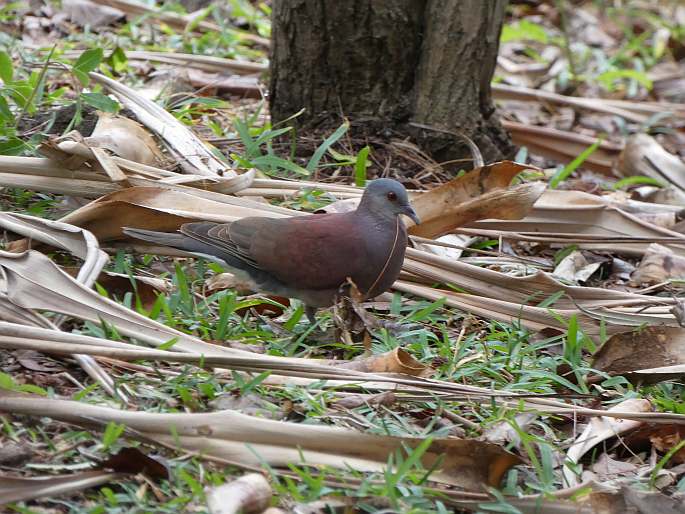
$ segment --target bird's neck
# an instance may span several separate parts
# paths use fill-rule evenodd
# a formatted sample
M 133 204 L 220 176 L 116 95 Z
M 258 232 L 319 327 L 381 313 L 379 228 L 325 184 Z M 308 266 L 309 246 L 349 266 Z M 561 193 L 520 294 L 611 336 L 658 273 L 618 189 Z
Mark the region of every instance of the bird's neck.
M 362 202 L 360 204 L 355 212 L 356 215 L 360 216 L 364 219 L 373 220 L 375 225 L 385 225 L 390 224 L 395 225 L 398 221 L 399 215 L 393 213 L 383 212 L 369 207 Z M 400 223 L 402 223 L 400 218 Z

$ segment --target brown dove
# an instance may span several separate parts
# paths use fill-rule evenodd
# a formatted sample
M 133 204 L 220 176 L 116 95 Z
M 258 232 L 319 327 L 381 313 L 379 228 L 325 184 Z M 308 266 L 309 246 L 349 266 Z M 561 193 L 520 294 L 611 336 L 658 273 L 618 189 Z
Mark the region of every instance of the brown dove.
M 407 215 L 418 224 L 419 219 L 409 202 L 406 190 L 399 182 L 391 179 L 377 179 L 368 183 L 357 209 L 351 212 L 300 216 L 287 218 L 247 217 L 230 223 L 196 222 L 183 224 L 175 234 L 124 227 L 124 234 L 146 241 L 183 250 L 219 263 L 241 278 L 250 282 L 258 291 L 301 300 L 305 304 L 307 317 L 313 324 L 315 308 L 332 306 L 340 286 L 350 278 L 365 298 L 375 297 L 389 289 L 399 275 L 407 244 L 407 231 L 400 215 Z

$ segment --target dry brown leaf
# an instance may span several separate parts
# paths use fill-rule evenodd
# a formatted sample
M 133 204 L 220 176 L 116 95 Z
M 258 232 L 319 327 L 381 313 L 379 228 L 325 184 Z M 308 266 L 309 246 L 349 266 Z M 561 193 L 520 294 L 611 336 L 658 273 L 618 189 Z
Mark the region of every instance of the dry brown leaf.
M 376 395 L 364 394 L 352 394 L 336 401 L 332 406 L 333 408 L 352 409 L 365 405 L 381 405 L 389 407 L 398 401 L 394 391 L 387 391 Z
M 229 26 L 219 26 L 207 20 L 194 21 L 188 16 L 181 15 L 173 12 L 161 10 L 133 0 L 93 0 L 95 3 L 107 5 L 120 9 L 128 14 L 139 15 L 145 15 L 147 19 L 153 22 L 166 24 L 177 29 L 182 32 L 191 26 L 194 30 L 203 31 L 208 31 L 220 33 L 222 30 L 241 40 L 250 41 L 268 48 L 270 44 L 269 40 L 255 34 Z
M 525 216 L 547 186 L 541 183 L 533 183 L 514 186 L 508 186 L 515 175 L 530 168 L 510 161 L 504 161 L 475 169 L 433 190 L 412 197 L 412 205 L 421 219 L 421 224 L 417 226 L 409 222 L 409 234 L 430 238 L 434 238 L 447 233 L 455 228 L 480 219 L 494 218 L 501 219 L 519 219 Z
M 254 76 L 248 76 L 232 75 L 228 76 L 215 73 L 209 73 L 191 68 L 187 70 L 188 77 L 193 87 L 202 90 L 203 95 L 221 97 L 238 96 L 242 98 L 250 98 L 259 99 L 263 97 L 263 91 L 258 77 Z
M 606 372 L 621 375 L 627 375 L 643 382 L 657 382 L 679 375 L 677 368 L 685 368 L 685 329 L 680 327 L 651 326 L 617 334 L 608 339 L 596 353 L 593 359 L 593 367 Z M 656 370 L 662 368 L 661 372 Z
M 677 254 L 685 256 L 685 235 L 648 223 L 627 210 L 635 207 L 635 202 L 625 207 L 599 197 L 578 191 L 566 191 L 548 190 L 541 197 L 527 216 L 519 221 L 497 220 L 485 220 L 472 223 L 468 229 L 461 229 L 457 232 L 473 235 L 487 235 L 493 237 L 502 237 L 517 240 L 542 241 L 561 244 L 578 244 L 581 248 L 612 251 L 632 255 L 642 255 L 652 242 L 663 242 Z
M 148 310 L 152 308 L 157 299 L 160 294 L 168 294 L 171 289 L 171 285 L 169 281 L 153 277 L 137 275 L 131 276 L 124 274 L 109 272 L 104 272 L 98 277 L 97 282 L 100 285 L 112 296 L 117 296 L 121 299 L 127 293 L 136 293 L 140 299 L 143 308 Z
M 39 498 L 47 496 L 54 497 L 63 494 L 77 492 L 92 487 L 113 482 L 126 476 L 126 474 L 101 470 L 89 471 L 69 475 L 23 478 L 4 476 L 0 477 L 0 505 Z
M 209 55 L 168 52 L 142 51 L 135 50 L 131 51 L 127 51 L 126 55 L 129 60 L 138 60 L 158 62 L 175 65 L 180 68 L 189 68 L 200 69 L 209 72 L 213 72 L 234 73 L 246 75 L 258 75 L 268 70 L 269 65 L 242 60 L 228 59 Z
M 125 14 L 123 11 L 106 5 L 101 5 L 94 3 L 89 0 L 62 0 L 62 10 L 69 18 L 71 22 L 83 27 L 88 26 L 92 29 L 97 30 L 102 28 L 124 18 Z
M 139 121 L 164 140 L 185 172 L 191 174 L 232 177 L 236 175 L 235 171 L 230 168 L 229 164 L 218 159 L 214 153 L 188 128 L 167 111 L 152 101 L 143 97 L 134 90 L 110 78 L 95 72 L 90 72 L 89 76 L 93 81 L 102 85 L 113 94 L 128 108 L 133 111 Z
M 616 436 L 634 430 L 640 426 L 643 422 L 624 419 L 617 420 L 605 417 L 591 418 L 583 433 L 578 436 L 572 446 L 568 449 L 566 457 L 567 464 L 563 466 L 562 473 L 568 486 L 575 486 L 578 482 L 577 476 L 571 465 L 577 466 L 582 456 L 599 443 Z M 649 412 L 653 410 L 649 400 L 633 398 L 624 401 L 612 407 L 609 411 Z
M 256 473 L 251 473 L 242 476 L 235 480 L 219 486 L 210 487 L 205 491 L 210 514 L 259 514 L 269 506 L 272 495 L 271 486 L 263 475 Z
M 487 441 L 498 444 L 513 443 L 515 447 L 519 447 L 521 440 L 520 431 L 527 432 L 530 425 L 537 419 L 538 415 L 534 413 L 526 412 L 515 414 L 514 420 L 515 424 L 508 420 L 501 420 L 489 426 L 482 434 L 481 439 Z
M 589 147 L 597 142 L 596 138 L 573 132 L 568 132 L 548 127 L 526 125 L 502 119 L 502 124 L 510 133 L 515 144 L 527 147 L 530 152 L 562 162 L 570 162 Z M 583 162 L 583 167 L 595 171 L 606 174 L 611 174 L 615 162 L 623 146 L 603 141 L 593 153 Z
M 149 477 L 159 480 L 169 478 L 169 472 L 165 465 L 143 453 L 138 448 L 124 447 L 104 461 L 101 466 L 104 470 L 95 470 L 61 476 L 50 476 L 26 478 L 20 477 L 0 477 L 0 505 L 39 498 L 47 496 L 52 497 L 75 492 L 105 483 L 110 483 L 129 474 L 144 474 Z
M 111 421 L 122 423 L 148 440 L 200 453 L 204 456 L 223 458 L 238 463 L 258 466 L 265 462 L 277 468 L 303 460 L 311 465 L 325 465 L 345 469 L 349 467 L 363 471 L 382 471 L 387 466 L 388 456 L 406 446 L 412 448 L 422 441 L 417 438 L 395 437 L 367 434 L 341 428 L 266 420 L 228 411 L 192 414 L 163 414 L 120 410 L 53 398 L 49 399 L 0 391 L 0 411 L 52 418 L 82 426 L 91 422 L 106 423 Z M 421 460 L 426 469 L 442 461 L 430 479 L 472 490 L 482 490 L 486 485 L 497 486 L 505 472 L 512 466 L 521 462 L 519 458 L 495 445 L 479 441 L 450 438 L 435 438 Z
M 57 147 L 56 142 L 49 140 L 41 144 L 40 151 L 51 158 L 0 156 L 0 185 L 88 198 L 96 198 L 122 189 L 122 184 L 112 183 L 107 175 L 82 166 L 87 161 L 92 161 L 97 165 L 92 149 L 81 143 L 73 141 L 64 141 Z M 184 175 L 137 163 L 111 155 L 110 160 L 127 175 L 128 182 L 135 186 L 151 186 L 180 191 L 196 188 L 196 195 L 215 195 L 214 191 L 227 194 L 235 193 L 249 187 L 254 179 L 255 170 L 249 170 L 239 175 L 231 177 L 189 175 Z
M 407 352 L 400 347 L 388 352 L 341 364 L 337 367 L 365 372 L 378 373 L 399 373 L 414 376 L 423 377 L 427 377 L 433 374 L 434 370 L 418 361 Z
M 255 293 L 252 284 L 238 278 L 232 273 L 224 272 L 226 273 L 219 273 L 212 276 L 204 282 L 208 292 L 212 292 L 220 290 L 229 289 L 235 290 L 240 294 L 245 295 Z
M 393 284 L 396 289 L 434 300 L 445 297 L 448 304 L 475 314 L 503 321 L 520 321 L 526 326 L 534 330 L 539 330 L 547 326 L 563 328 L 563 324 L 552 314 L 551 309 L 565 320 L 576 314 L 580 323 L 590 336 L 599 335 L 603 318 L 608 333 L 622 332 L 628 327 L 649 323 L 678 324 L 667 307 L 675 303 L 673 299 L 655 297 L 600 288 L 569 286 L 557 281 L 549 274 L 540 271 L 525 277 L 517 277 L 408 248 L 403 269 L 416 276 L 435 282 L 453 284 L 470 294 L 464 294 L 410 283 L 405 279 Z M 561 294 L 551 307 L 537 307 L 540 302 Z
M 87 287 L 91 286 L 109 259 L 107 254 L 100 249 L 97 239 L 88 231 L 63 223 L 21 214 L 0 213 L 0 226 L 7 230 L 29 237 L 25 242 L 30 245 L 32 241 L 39 241 L 68 251 L 84 261 L 76 275 L 76 281 Z M 31 310 L 15 304 L 8 293 L 4 291 L 0 295 L 0 319 L 21 323 L 31 326 L 58 328 L 62 320 L 56 319 L 51 322 L 35 314 Z M 116 391 L 113 380 L 102 367 L 90 356 L 78 354 L 74 356 L 79 365 L 112 396 L 118 396 L 126 402 L 126 397 Z
M 685 437 L 685 426 L 679 424 L 665 423 L 646 423 L 636 431 L 628 435 L 624 440 L 625 445 L 633 451 L 638 452 L 648 450 L 653 447 L 663 454 L 667 453 L 681 442 Z M 670 457 L 669 462 L 678 464 L 685 462 L 685 448 L 680 448 Z
M 675 254 L 670 248 L 654 243 L 648 247 L 638 267 L 631 277 L 631 282 L 636 285 L 651 285 L 665 282 L 671 279 L 680 279 L 685 278 L 685 257 Z
M 589 263 L 582 252 L 574 251 L 561 260 L 552 273 L 553 276 L 563 279 L 571 283 L 585 282 L 598 270 L 602 263 L 600 262 Z
M 671 119 L 677 119 L 685 114 L 682 104 L 675 103 L 670 105 L 654 102 L 637 102 L 599 98 L 579 97 L 562 95 L 541 89 L 534 89 L 522 87 L 516 87 L 499 83 L 492 83 L 493 98 L 497 100 L 509 100 L 541 102 L 572 106 L 573 107 L 618 116 L 637 123 L 646 123 L 652 115 L 672 111 Z
M 208 196 L 206 191 L 202 196 L 156 187 L 132 187 L 100 198 L 64 217 L 61 221 L 85 228 L 96 235 L 100 242 L 122 238 L 121 227 L 127 227 L 166 231 L 174 231 L 183 223 L 196 220 L 207 220 L 221 222 L 226 222 L 248 216 L 268 216 L 277 217 L 284 214 L 291 214 L 289 210 L 256 203 L 246 199 L 232 197 L 215 193 Z M 222 202 L 211 199 L 221 197 Z
M 91 136 L 85 138 L 85 143 L 91 146 L 105 149 L 122 158 L 142 164 L 152 166 L 156 166 L 164 160 L 163 156 L 154 139 L 140 124 L 126 117 L 104 113 L 99 113 L 97 123 Z
M 13 304 L 23 308 L 43 310 L 61 313 L 98 324 L 104 321 L 113 325 L 122 333 L 156 345 L 177 338 L 179 342 L 173 347 L 188 351 L 237 352 L 244 355 L 249 353 L 208 344 L 198 339 L 167 327 L 100 295 L 76 281 L 60 269 L 44 255 L 35 251 L 29 251 L 21 254 L 0 252 L 0 263 L 5 279 L 3 287 L 8 298 Z
M 646 134 L 640 133 L 632 136 L 627 140 L 626 145 L 620 156 L 618 163 L 618 169 L 622 176 L 628 177 L 637 175 L 651 177 L 664 184 L 671 184 L 677 188 L 677 201 L 680 206 L 685 206 L 685 163 L 678 157 L 668 152 L 652 137 Z

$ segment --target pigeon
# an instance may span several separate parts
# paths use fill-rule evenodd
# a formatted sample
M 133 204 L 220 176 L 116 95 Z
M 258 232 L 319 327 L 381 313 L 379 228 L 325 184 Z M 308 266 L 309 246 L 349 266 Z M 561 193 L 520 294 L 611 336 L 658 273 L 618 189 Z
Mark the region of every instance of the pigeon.
M 131 228 L 122 229 L 126 235 L 158 245 L 173 247 L 218 263 L 253 286 L 257 291 L 300 300 L 305 304 L 305 311 L 310 323 L 315 324 L 315 309 L 334 305 L 340 285 L 351 280 L 365 299 L 376 297 L 390 288 L 400 273 L 408 240 L 407 231 L 400 215 L 406 215 L 419 225 L 420 219 L 410 204 L 405 187 L 393 179 L 381 178 L 369 182 L 356 210 L 343 213 L 318 214 L 285 218 L 247 217 L 228 223 L 202 221 L 182 224 L 178 232 L 170 233 Z

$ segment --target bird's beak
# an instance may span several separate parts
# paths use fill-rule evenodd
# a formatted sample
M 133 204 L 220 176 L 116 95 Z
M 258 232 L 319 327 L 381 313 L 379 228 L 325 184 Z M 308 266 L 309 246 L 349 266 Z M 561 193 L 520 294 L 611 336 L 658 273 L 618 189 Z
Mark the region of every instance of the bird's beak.
M 408 204 L 403 206 L 402 214 L 403 213 L 404 214 L 413 220 L 416 225 L 420 224 L 420 219 L 410 204 Z

